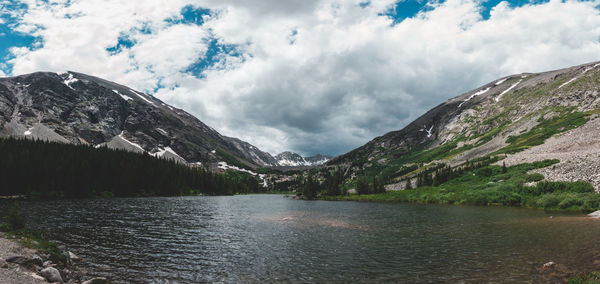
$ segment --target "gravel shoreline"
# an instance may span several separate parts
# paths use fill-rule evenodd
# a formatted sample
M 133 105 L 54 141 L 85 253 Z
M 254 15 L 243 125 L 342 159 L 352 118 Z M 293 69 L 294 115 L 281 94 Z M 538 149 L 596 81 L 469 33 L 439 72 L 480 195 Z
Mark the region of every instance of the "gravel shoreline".
M 0 232 L 0 284 L 31 284 L 48 283 L 87 284 L 106 284 L 110 282 L 105 278 L 90 278 L 85 270 L 81 269 L 78 265 L 82 260 L 70 251 L 61 251 L 60 253 L 64 256 L 64 260 L 58 260 L 59 263 L 53 263 L 50 259 L 56 260 L 56 255 L 45 254 L 30 248 L 25 247 L 19 243 L 9 235 Z
M 36 251 L 22 246 L 13 240 L 9 239 L 4 233 L 0 233 L 0 283 L 18 283 L 29 284 L 48 283 L 44 278 L 32 272 L 25 269 L 18 264 L 14 263 L 4 262 L 3 260 L 16 255 L 23 256 L 29 258 L 33 257 Z

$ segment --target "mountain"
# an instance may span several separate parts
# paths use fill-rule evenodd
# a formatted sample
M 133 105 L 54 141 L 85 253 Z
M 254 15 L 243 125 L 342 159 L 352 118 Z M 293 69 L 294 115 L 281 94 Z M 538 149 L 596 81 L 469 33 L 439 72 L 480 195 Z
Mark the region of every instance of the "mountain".
M 597 190 L 600 186 L 600 177 L 597 173 L 600 157 L 597 153 L 600 149 L 600 78 L 600 63 L 595 62 L 558 70 L 540 73 L 525 73 L 512 75 L 495 80 L 466 93 L 441 103 L 402 129 L 385 134 L 348 153 L 331 160 L 326 166 L 346 168 L 354 176 L 376 173 L 377 177 L 386 180 L 391 188 L 401 189 L 407 180 L 413 179 L 420 173 L 441 164 L 455 167 L 483 157 L 500 157 L 507 166 L 548 159 L 558 159 L 559 163 L 547 168 L 535 170 L 551 181 L 570 181 L 583 180 L 591 183 Z
M 76 144 L 84 144 L 98 147 L 105 146 L 137 152 L 146 152 L 153 156 L 169 158 L 192 164 L 203 164 L 216 168 L 219 162 L 226 162 L 237 166 L 252 168 L 271 166 L 278 166 L 276 160 L 269 154 L 239 139 L 223 136 L 187 112 L 168 105 L 154 97 L 121 85 L 99 78 L 75 72 L 55 73 L 39 72 L 31 74 L 7 78 L 0 78 L 0 136 L 24 137 Z
M 284 167 L 311 167 L 318 166 L 322 165 L 331 159 L 333 157 L 318 154 L 314 156 L 310 157 L 303 157 L 296 153 L 287 151 L 279 154 L 274 157 L 278 165 Z

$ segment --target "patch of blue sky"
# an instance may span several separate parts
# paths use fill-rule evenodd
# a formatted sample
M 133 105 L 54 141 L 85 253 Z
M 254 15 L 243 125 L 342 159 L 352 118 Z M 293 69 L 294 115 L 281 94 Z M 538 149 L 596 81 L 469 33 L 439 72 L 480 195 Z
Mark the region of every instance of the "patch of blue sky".
M 393 19 L 395 25 L 409 18 L 413 18 L 420 13 L 425 13 L 434 9 L 435 5 L 442 4 L 446 1 L 445 0 L 433 1 L 409 0 L 402 0 L 404 1 L 399 1 L 391 8 L 387 11 L 379 15 L 390 17 Z M 482 1 L 478 1 L 480 8 L 480 13 L 483 20 L 489 20 L 491 10 L 501 2 L 506 1 L 510 7 L 521 7 L 525 5 L 532 4 L 534 5 L 548 2 L 550 0 L 486 0 Z M 362 3 L 368 3 L 367 1 Z
M 399 23 L 403 21 L 408 18 L 412 18 L 416 16 L 420 13 L 430 11 L 434 9 L 433 4 L 427 1 L 415 0 L 405 0 L 399 1 L 391 8 L 387 11 L 379 15 L 391 17 L 393 19 L 395 24 Z M 442 0 L 438 3 L 442 3 L 445 1 Z
M 117 40 L 117 44 L 113 46 L 106 49 L 111 55 L 114 55 L 120 53 L 125 49 L 129 49 L 135 45 L 135 41 L 128 35 L 124 34 L 121 34 Z
M 112 55 L 118 54 L 122 52 L 126 49 L 133 47 L 137 43 L 134 37 L 137 34 L 152 34 L 152 26 L 148 23 L 144 23 L 139 27 L 133 28 L 127 33 L 121 33 L 118 38 L 116 44 L 110 47 L 106 48 L 107 52 Z
M 13 56 L 9 49 L 16 47 L 26 47 L 32 49 L 41 48 L 41 39 L 28 34 L 15 31 L 15 28 L 18 23 L 18 18 L 27 8 L 27 4 L 12 2 L 3 3 L 2 10 L 0 10 L 0 70 L 7 74 L 12 74 L 12 66 L 7 62 L 14 57 Z
M 195 7 L 191 5 L 186 5 L 180 12 L 179 17 L 167 19 L 166 22 L 173 24 L 187 24 L 204 25 L 204 16 L 208 16 L 212 13 L 209 9 L 205 9 L 200 7 Z
M 491 10 L 505 0 L 488 0 L 486 1 L 482 1 L 480 5 L 480 13 L 484 21 L 490 19 L 490 14 Z M 512 0 L 506 1 L 509 5 L 509 6 L 514 8 L 532 4 L 533 5 L 541 4 L 549 2 L 549 0 Z
M 225 44 L 219 43 L 218 39 L 212 38 L 207 40 L 208 48 L 205 54 L 201 57 L 193 64 L 188 67 L 184 72 L 189 73 L 199 78 L 203 78 L 204 76 L 203 72 L 208 69 L 212 68 L 216 65 L 223 62 L 227 56 L 240 57 L 242 56 L 238 49 L 237 45 Z

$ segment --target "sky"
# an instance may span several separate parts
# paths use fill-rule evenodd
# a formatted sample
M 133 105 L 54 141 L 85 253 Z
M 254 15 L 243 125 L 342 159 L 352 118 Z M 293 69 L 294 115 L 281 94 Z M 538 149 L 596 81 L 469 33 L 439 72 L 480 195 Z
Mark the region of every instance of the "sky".
M 522 0 L 439 0 L 429 1 L 363 0 L 168 0 L 0 0 L 0 76 L 12 76 L 41 71 L 76 71 L 108 79 L 154 95 L 167 103 L 186 110 L 224 135 L 237 137 L 273 154 L 289 150 L 305 155 L 322 154 L 339 155 L 358 147 L 376 137 L 401 128 L 443 101 L 506 75 L 524 72 L 540 72 L 600 60 L 600 1 Z

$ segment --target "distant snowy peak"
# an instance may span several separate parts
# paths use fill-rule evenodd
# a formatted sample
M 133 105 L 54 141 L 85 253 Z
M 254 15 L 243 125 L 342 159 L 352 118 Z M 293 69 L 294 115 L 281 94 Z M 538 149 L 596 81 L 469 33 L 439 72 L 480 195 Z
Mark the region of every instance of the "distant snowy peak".
M 322 165 L 331 159 L 333 157 L 318 154 L 314 156 L 310 157 L 303 157 L 296 153 L 287 151 L 274 156 L 279 166 L 296 167 L 304 167 L 317 166 Z

